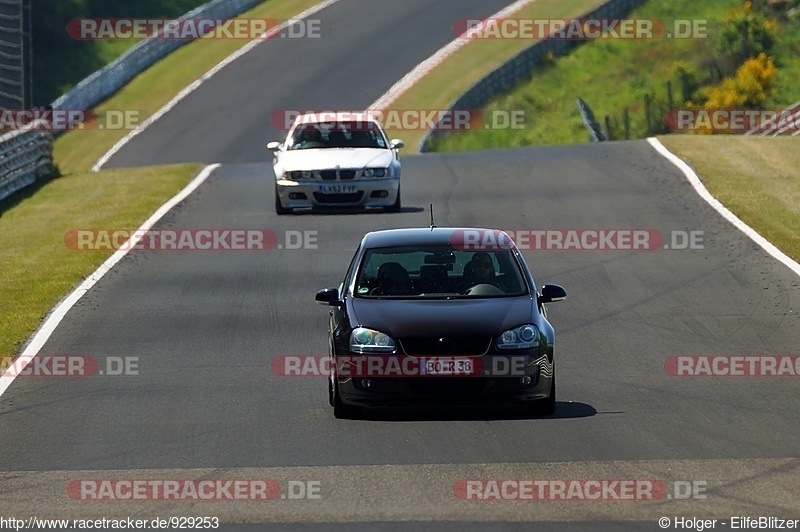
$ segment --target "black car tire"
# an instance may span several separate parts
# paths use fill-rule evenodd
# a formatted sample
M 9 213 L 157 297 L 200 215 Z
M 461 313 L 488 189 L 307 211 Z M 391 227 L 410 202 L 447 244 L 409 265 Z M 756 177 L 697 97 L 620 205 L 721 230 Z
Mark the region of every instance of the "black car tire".
M 527 405 L 528 413 L 537 416 L 551 416 L 555 413 L 556 405 L 556 390 L 555 367 L 553 370 L 553 376 L 551 380 L 551 386 L 550 395 L 548 398 L 535 401 L 532 402 Z
M 276 184 L 275 191 L 275 210 L 278 215 L 282 215 L 291 214 L 292 210 L 283 207 L 280 201 L 278 192 Z
M 395 203 L 391 206 L 385 208 L 386 212 L 389 212 L 396 213 L 401 211 L 401 195 L 399 187 L 398 190 L 397 197 Z
M 346 404 L 341 401 L 338 389 L 338 383 L 335 383 L 332 387 L 332 397 L 333 401 L 334 415 L 337 419 L 358 419 L 361 411 L 361 407 Z

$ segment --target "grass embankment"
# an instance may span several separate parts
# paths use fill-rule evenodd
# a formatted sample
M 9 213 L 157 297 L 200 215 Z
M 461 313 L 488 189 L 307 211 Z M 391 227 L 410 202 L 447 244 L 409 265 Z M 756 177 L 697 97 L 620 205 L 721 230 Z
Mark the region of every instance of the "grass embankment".
M 742 220 L 796 261 L 800 261 L 800 149 L 800 136 L 771 138 L 731 136 L 670 135 L 658 138 L 672 152 L 687 160 L 696 168 L 709 192 Z
M 479 39 L 468 43 L 399 98 L 389 109 L 393 110 L 424 109 L 444 109 L 459 95 L 484 76 L 530 45 L 531 41 L 520 39 Z M 509 18 L 516 19 L 544 19 L 578 17 L 603 3 L 603 0 L 573 0 L 567 3 L 560 0 L 536 0 Z M 399 137 L 405 141 L 410 152 L 416 151 L 425 131 L 389 130 L 390 138 Z
M 676 73 L 680 65 L 702 78 L 710 71 L 707 64 L 717 31 L 731 10 L 742 6 L 742 0 L 651 0 L 631 13 L 627 18 L 664 20 L 670 28 L 673 20 L 707 20 L 707 39 L 611 40 L 595 40 L 580 45 L 567 56 L 559 57 L 537 69 L 530 80 L 505 95 L 494 99 L 486 106 L 487 110 L 523 110 L 527 123 L 524 130 L 486 130 L 452 133 L 432 143 L 431 151 L 455 151 L 549 144 L 581 143 L 588 141 L 588 133 L 582 122 L 575 100 L 581 96 L 590 106 L 601 125 L 606 114 L 611 117 L 613 137 L 624 138 L 623 109 L 629 109 L 631 139 L 647 136 L 644 97 L 649 94 L 662 103 L 667 101 L 667 82 L 672 81 L 674 107 L 684 107 L 682 88 Z M 795 86 L 800 76 L 800 24 L 782 26 L 773 51 L 779 71 L 775 84 L 775 91 L 761 104 L 765 109 L 783 108 L 800 99 Z M 664 115 L 662 110 L 651 114 L 652 124 L 660 123 Z

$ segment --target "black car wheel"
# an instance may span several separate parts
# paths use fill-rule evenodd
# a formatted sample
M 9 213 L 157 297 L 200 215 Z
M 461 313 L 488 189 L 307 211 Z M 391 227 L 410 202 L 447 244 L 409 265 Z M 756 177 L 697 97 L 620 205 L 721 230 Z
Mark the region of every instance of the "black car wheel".
M 279 196 L 276 184 L 275 191 L 275 210 L 278 215 L 284 215 L 292 213 L 291 209 L 284 208 L 281 203 L 279 197 Z
M 391 206 L 385 208 L 386 212 L 389 212 L 396 213 L 401 211 L 401 197 L 400 190 L 398 187 L 398 192 L 397 197 L 395 203 Z
M 550 395 L 548 398 L 535 401 L 532 402 L 527 405 L 528 411 L 530 414 L 538 416 L 551 416 L 555 413 L 556 405 L 556 391 L 555 368 L 553 370 L 553 376 L 551 383 Z
M 359 416 L 361 411 L 361 407 L 352 405 L 345 404 L 341 400 L 338 388 L 338 383 L 333 383 L 332 389 L 334 416 L 339 419 L 357 419 Z

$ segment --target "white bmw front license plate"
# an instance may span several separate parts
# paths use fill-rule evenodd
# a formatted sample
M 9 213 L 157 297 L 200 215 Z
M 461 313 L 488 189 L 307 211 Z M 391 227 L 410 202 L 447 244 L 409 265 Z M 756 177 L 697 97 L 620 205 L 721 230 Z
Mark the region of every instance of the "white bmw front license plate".
M 320 192 L 323 194 L 347 194 L 354 193 L 358 192 L 357 186 L 353 185 L 342 185 L 339 184 L 335 185 L 320 185 Z

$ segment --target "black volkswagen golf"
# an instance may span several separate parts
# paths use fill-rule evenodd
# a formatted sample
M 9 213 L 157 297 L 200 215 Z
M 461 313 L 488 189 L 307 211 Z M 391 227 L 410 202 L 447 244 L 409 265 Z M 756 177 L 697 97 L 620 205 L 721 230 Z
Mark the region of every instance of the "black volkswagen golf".
M 353 258 L 341 286 L 318 291 L 316 302 L 332 306 L 329 323 L 329 397 L 336 418 L 358 417 L 361 407 L 417 404 L 524 403 L 534 415 L 552 415 L 555 410 L 556 391 L 554 353 L 554 331 L 546 317 L 545 304 L 565 299 L 566 291 L 559 285 L 544 285 L 539 294 L 532 275 L 519 250 L 508 235 L 500 230 L 469 228 L 423 228 L 374 231 L 364 237 Z

